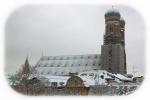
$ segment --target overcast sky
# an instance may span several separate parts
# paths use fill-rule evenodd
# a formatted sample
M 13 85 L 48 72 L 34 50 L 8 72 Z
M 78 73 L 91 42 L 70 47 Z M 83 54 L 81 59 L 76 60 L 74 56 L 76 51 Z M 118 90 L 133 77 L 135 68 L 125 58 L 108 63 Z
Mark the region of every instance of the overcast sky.
M 17 71 L 25 61 L 27 55 L 29 55 L 29 61 L 31 65 L 35 65 L 42 55 L 48 56 L 57 55 L 67 55 L 90 54 L 101 54 L 101 46 L 103 43 L 103 37 L 105 30 L 104 15 L 107 11 L 111 9 L 111 5 L 104 6 L 98 5 L 43 5 L 33 6 L 25 6 L 17 9 L 10 15 L 6 24 L 5 47 L 5 52 L 6 50 L 5 57 L 5 69 L 6 73 L 13 73 Z M 124 6 L 119 6 L 117 5 L 113 7 L 120 12 L 122 17 L 125 19 L 126 23 L 125 33 L 127 61 L 127 65 L 128 73 L 130 73 L 134 70 L 142 74 L 144 73 L 145 61 L 145 27 L 142 18 L 139 13 L 135 10 L 131 8 Z

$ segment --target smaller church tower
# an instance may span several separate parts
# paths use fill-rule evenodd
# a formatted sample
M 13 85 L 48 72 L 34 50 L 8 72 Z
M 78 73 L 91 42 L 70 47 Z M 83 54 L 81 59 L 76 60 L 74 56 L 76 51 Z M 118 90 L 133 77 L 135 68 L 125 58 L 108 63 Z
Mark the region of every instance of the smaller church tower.
M 28 57 L 27 57 L 24 64 L 22 69 L 22 73 L 23 77 L 28 77 L 30 73 L 30 65 L 28 59 Z
M 115 10 L 112 10 L 105 13 L 105 30 L 104 39 L 104 43 L 101 48 L 101 55 L 102 69 L 114 73 L 126 74 L 126 61 L 125 44 L 125 33 L 124 35 L 125 27 L 125 22 L 121 17 L 120 13 L 119 12 Z

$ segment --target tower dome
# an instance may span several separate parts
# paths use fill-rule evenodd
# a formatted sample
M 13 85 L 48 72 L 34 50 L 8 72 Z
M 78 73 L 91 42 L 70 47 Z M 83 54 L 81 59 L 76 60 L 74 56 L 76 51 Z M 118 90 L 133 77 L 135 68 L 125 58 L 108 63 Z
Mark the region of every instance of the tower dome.
M 110 10 L 105 13 L 105 17 L 114 16 L 119 17 L 120 19 L 120 15 L 119 11 L 115 10 Z

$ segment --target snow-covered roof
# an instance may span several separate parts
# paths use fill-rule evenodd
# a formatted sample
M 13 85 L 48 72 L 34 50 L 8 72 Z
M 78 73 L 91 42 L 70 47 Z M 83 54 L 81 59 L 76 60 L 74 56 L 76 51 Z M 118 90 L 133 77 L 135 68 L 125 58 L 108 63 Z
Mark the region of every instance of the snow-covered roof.
M 115 77 L 123 81 L 132 81 L 132 78 L 125 77 L 124 75 L 118 74 L 113 74 Z
M 107 84 L 107 80 L 105 79 L 111 79 L 117 82 L 117 83 L 121 83 L 123 81 L 132 81 L 132 78 L 128 78 L 120 74 L 113 74 L 104 70 L 92 70 L 90 71 L 82 72 L 78 75 L 84 82 L 85 86 L 87 86 L 87 87 L 91 85 L 98 85 Z
M 41 79 L 43 77 L 48 79 L 52 81 L 53 82 L 58 82 L 64 80 L 66 81 L 67 80 L 72 76 L 53 76 L 45 75 L 41 75 Z
M 62 56 L 42 56 L 38 62 L 37 62 L 36 66 L 36 70 L 41 74 L 58 75 L 69 75 L 69 73 L 77 73 L 90 70 L 97 69 L 101 69 L 101 67 L 100 54 L 90 54 L 86 55 L 72 55 L 64 56 L 66 55 Z
M 57 87 L 65 86 L 67 82 L 67 80 L 72 76 L 53 76 L 45 75 L 41 75 L 40 78 L 40 80 L 44 79 L 45 81 L 45 79 L 49 82 L 51 83 L 48 85 L 52 85 L 52 83 L 57 83 Z M 63 83 L 63 84 L 62 85 L 62 83 Z
M 90 70 L 92 71 L 81 72 L 78 76 L 82 79 L 83 79 L 85 86 L 87 86 L 87 87 L 91 85 L 99 85 L 106 84 L 106 82 L 105 78 L 109 78 L 107 77 L 112 78 L 106 74 L 108 73 L 108 72 L 104 70 Z
M 87 55 L 72 55 L 64 56 L 66 55 L 62 56 L 42 56 L 38 62 L 37 61 L 36 67 L 59 67 L 63 66 L 61 67 L 65 66 L 66 67 L 73 66 L 77 67 L 75 66 L 88 66 L 95 65 L 99 66 L 98 65 L 100 66 L 100 54 L 89 54 Z

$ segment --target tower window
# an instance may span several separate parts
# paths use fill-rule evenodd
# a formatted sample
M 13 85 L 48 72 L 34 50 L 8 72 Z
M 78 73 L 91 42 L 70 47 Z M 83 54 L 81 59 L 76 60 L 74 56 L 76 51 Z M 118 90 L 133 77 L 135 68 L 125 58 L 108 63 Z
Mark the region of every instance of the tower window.
M 111 56 L 112 53 L 110 49 L 109 53 Z
M 111 70 L 110 66 L 108 69 L 109 70 Z
M 110 28 L 110 32 L 113 32 L 113 28 L 111 26 Z

